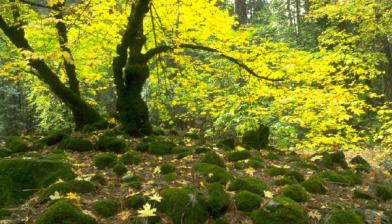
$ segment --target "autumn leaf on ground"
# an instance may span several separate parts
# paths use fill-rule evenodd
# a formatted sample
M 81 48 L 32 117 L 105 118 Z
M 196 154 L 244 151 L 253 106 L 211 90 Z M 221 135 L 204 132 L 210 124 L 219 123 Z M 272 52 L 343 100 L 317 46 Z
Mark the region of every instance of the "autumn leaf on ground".
M 149 197 L 150 198 L 150 200 L 154 201 L 161 202 L 162 198 L 158 193 L 156 193 Z
M 264 196 L 267 198 L 271 198 L 269 199 L 273 198 L 273 193 L 269 191 L 264 191 Z
M 72 200 L 76 200 L 76 201 L 80 200 L 80 196 L 79 198 L 78 194 L 71 192 L 70 192 L 66 194 L 65 198 Z
M 316 210 L 312 210 L 308 212 L 308 215 L 310 218 L 318 220 L 318 221 L 321 220 L 321 214 Z
M 62 195 L 57 191 L 55 191 L 54 194 L 49 196 L 50 199 L 53 200 L 61 199 L 62 197 Z
M 254 168 L 250 167 L 245 169 L 244 168 L 245 173 L 251 176 L 253 176 L 256 171 Z
M 132 214 L 128 211 L 123 211 L 118 214 L 117 215 L 118 218 L 123 221 L 127 220 L 130 216 Z
M 142 207 L 144 208 L 137 211 L 138 215 L 138 217 L 151 217 L 156 216 L 156 212 L 157 210 L 156 208 L 152 208 L 150 204 L 148 203 L 147 203 Z
M 314 162 L 314 161 L 322 159 L 324 157 L 321 155 L 316 155 L 318 156 L 314 156 L 309 160 L 313 162 Z

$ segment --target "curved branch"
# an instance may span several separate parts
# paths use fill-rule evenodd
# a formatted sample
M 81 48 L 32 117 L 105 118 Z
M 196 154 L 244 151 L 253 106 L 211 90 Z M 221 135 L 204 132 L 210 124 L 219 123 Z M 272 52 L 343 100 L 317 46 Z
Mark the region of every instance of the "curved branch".
M 261 76 L 259 75 L 248 66 L 244 63 L 233 57 L 225 54 L 216 49 L 210 47 L 198 45 L 190 44 L 181 44 L 177 46 L 169 46 L 165 45 L 159 46 L 150 50 L 144 54 L 144 59 L 146 62 L 153 58 L 156 55 L 162 53 L 168 52 L 173 50 L 176 48 L 184 48 L 188 49 L 199 50 L 215 53 L 224 58 L 239 66 L 241 68 L 247 71 L 248 73 L 257 78 L 262 79 L 269 81 L 284 81 L 284 79 L 283 78 L 277 79 Z

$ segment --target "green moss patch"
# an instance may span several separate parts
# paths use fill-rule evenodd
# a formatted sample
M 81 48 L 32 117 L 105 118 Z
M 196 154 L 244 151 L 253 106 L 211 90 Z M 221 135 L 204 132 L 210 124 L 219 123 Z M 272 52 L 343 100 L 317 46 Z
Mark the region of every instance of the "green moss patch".
M 392 187 L 390 185 L 382 184 L 376 184 L 374 187 L 374 192 L 376 196 L 386 201 L 391 200 L 392 198 Z
M 148 197 L 141 194 L 135 194 L 137 195 L 133 195 L 127 198 L 126 199 L 125 204 L 127 208 L 132 209 L 137 209 L 141 208 L 144 204 L 148 202 Z
M 245 150 L 241 151 L 233 151 L 228 153 L 227 156 L 228 160 L 232 162 L 233 162 L 249 159 L 251 157 L 251 153 L 249 151 Z
M 301 184 L 306 190 L 307 191 L 311 193 L 318 194 L 325 194 L 327 191 L 326 187 L 324 185 L 323 181 L 319 178 L 311 178 L 305 181 Z
M 238 191 L 245 190 L 259 195 L 264 196 L 264 191 L 267 190 L 267 185 L 263 182 L 260 180 L 254 178 L 248 177 L 240 177 L 242 178 L 235 179 L 230 185 L 228 189 L 228 190 L 233 191 Z
M 198 224 L 203 223 L 207 220 L 208 216 L 208 207 L 206 202 L 201 196 L 191 189 L 187 188 L 169 188 L 161 191 L 162 200 L 158 207 L 160 211 L 168 215 L 172 219 L 175 224 L 187 223 L 188 224 Z
M 121 176 L 125 174 L 126 172 L 127 174 L 127 167 L 121 162 L 116 162 L 113 167 L 114 174 L 115 172 L 117 176 Z
M 25 152 L 29 150 L 29 148 L 27 142 L 20 137 L 16 136 L 12 136 L 14 137 L 10 137 L 6 140 L 5 145 L 6 148 L 12 151 L 12 153 L 16 153 Z
M 44 189 L 41 193 L 41 197 L 44 199 L 48 199 L 50 195 L 53 195 L 56 191 L 63 195 L 67 195 L 66 194 L 71 192 L 76 193 L 87 193 L 94 192 L 96 189 L 95 185 L 91 182 L 82 180 L 72 180 L 68 181 L 57 183 L 51 185 L 46 189 Z
M 64 140 L 60 143 L 59 148 L 65 149 L 82 152 L 89 151 L 93 150 L 94 148 L 93 144 L 88 140 L 83 138 L 78 138 L 72 137 L 74 138 L 68 138 Z
M 113 153 L 100 153 L 94 157 L 94 166 L 95 166 L 99 169 L 110 168 L 108 167 L 113 167 L 115 163 L 117 160 L 117 156 Z
M 70 202 L 66 200 L 61 200 L 56 202 L 49 207 L 46 211 L 38 217 L 34 224 L 72 224 L 97 224 L 96 220 L 90 216 L 87 215 L 82 212 Z
M 4 209 L 1 209 L 0 207 L 0 219 L 8 217 L 12 215 L 12 212 L 8 210 Z
M 270 168 L 266 170 L 267 175 L 272 177 L 277 176 L 284 175 L 290 172 L 290 170 L 286 168 L 276 167 L 272 167 L 274 168 Z
M 60 142 L 68 137 L 68 134 L 63 130 L 55 130 L 50 132 L 45 136 L 38 141 L 44 144 L 49 146 L 54 145 L 60 143 Z
M 35 192 L 27 189 L 38 189 L 46 187 L 59 179 L 68 180 L 75 178 L 71 165 L 62 162 L 45 160 L 34 160 L 12 159 L 0 159 L 0 206 L 11 205 L 17 204 L 28 198 L 28 197 Z
M 363 158 L 360 156 L 358 155 L 351 159 L 350 163 L 354 165 L 356 170 L 360 172 L 364 172 L 369 173 L 371 169 L 371 167 L 369 163 Z
M 108 217 L 113 216 L 118 213 L 119 209 L 119 205 L 116 201 L 110 200 L 101 200 L 103 201 L 98 201 L 93 203 L 92 206 L 95 212 L 99 215 L 103 217 Z
M 211 183 L 213 184 L 209 184 L 207 188 L 208 190 L 207 202 L 210 213 L 214 216 L 216 216 L 226 211 L 229 205 L 229 198 L 228 194 L 224 190 L 223 186 L 218 183 Z
M 268 146 L 269 136 L 270 130 L 269 132 L 269 127 L 262 125 L 261 124 L 257 130 L 251 130 L 244 133 L 242 137 L 242 143 L 247 146 L 257 149 L 267 148 Z
M 157 165 L 160 167 L 161 173 L 165 175 L 166 174 L 171 173 L 176 171 L 176 169 L 174 165 L 170 163 L 164 163 Z
M 152 142 L 148 144 L 147 148 L 147 152 L 154 155 L 165 155 L 172 154 L 172 150 L 177 146 L 174 143 L 165 141 L 160 141 L 156 142 Z
M 260 207 L 261 199 L 261 197 L 257 194 L 247 191 L 241 191 L 235 194 L 234 200 L 236 208 L 241 211 L 245 211 L 249 212 Z
M 12 152 L 10 149 L 6 148 L 2 147 L 4 148 L 0 148 L 0 158 L 4 158 L 9 156 L 13 153 Z
M 140 163 L 143 155 L 139 152 L 131 150 L 125 153 L 120 157 L 120 161 L 125 164 L 128 165 L 136 165 Z
M 226 138 L 228 139 L 223 139 L 219 140 L 217 144 L 219 148 L 220 147 L 228 150 L 230 150 L 234 149 L 235 145 L 235 140 L 232 138 Z
M 356 198 L 368 200 L 374 199 L 373 198 L 369 193 L 355 189 L 353 193 L 353 197 Z
M 318 174 L 317 176 L 325 180 L 339 185 L 346 186 L 354 186 L 362 183 L 361 178 L 358 174 L 353 173 L 352 171 L 338 172 L 327 170 L 328 171 L 323 171 Z
M 297 202 L 304 202 L 308 200 L 308 194 L 305 188 L 298 184 L 295 184 L 287 186 L 282 190 L 284 196 L 285 196 L 292 199 Z
M 132 188 L 139 189 L 141 188 L 143 179 L 141 177 L 134 175 L 136 176 L 129 175 L 131 176 L 126 176 L 122 177 L 122 182 L 126 184 L 128 186 Z
M 225 165 L 223 159 L 216 153 L 212 151 L 208 151 L 210 152 L 206 152 L 202 157 L 201 162 L 203 163 L 207 163 L 212 164 L 222 167 L 226 166 Z
M 326 215 L 325 219 L 325 223 L 328 224 L 365 224 L 361 217 L 357 214 L 354 212 L 343 210 L 332 210 Z
M 100 136 L 97 143 L 98 149 L 102 151 L 114 152 L 119 153 L 124 152 L 126 145 L 124 140 L 119 138 L 113 134 L 109 132 L 107 133 L 105 133 Z
M 170 172 L 172 173 L 168 173 L 164 175 L 163 174 L 163 179 L 167 182 L 173 182 L 175 181 L 177 177 L 177 173 L 175 172 Z
M 232 176 L 223 168 L 216 165 L 205 163 L 197 163 L 194 167 L 195 170 L 199 172 L 206 178 L 208 182 L 212 183 L 213 182 L 218 182 L 222 184 L 226 184 L 228 181 L 232 179 Z

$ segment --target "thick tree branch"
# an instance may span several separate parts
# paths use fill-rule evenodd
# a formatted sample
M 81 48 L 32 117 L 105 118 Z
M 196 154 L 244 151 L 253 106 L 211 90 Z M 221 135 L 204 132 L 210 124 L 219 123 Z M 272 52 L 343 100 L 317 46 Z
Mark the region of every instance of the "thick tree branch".
M 257 78 L 266 80 L 271 81 L 284 81 L 284 79 L 283 78 L 279 79 L 275 79 L 258 75 L 257 73 L 244 63 L 233 57 L 225 54 L 216 49 L 209 47 L 199 45 L 189 44 L 179 44 L 181 45 L 173 46 L 166 46 L 168 45 L 159 46 L 155 48 L 150 50 L 144 54 L 144 61 L 148 61 L 158 54 L 171 51 L 177 48 L 184 48 L 188 49 L 199 50 L 215 53 L 219 55 L 219 56 L 228 60 L 237 65 L 241 68 L 247 71 L 248 73 Z
M 33 6 L 43 8 L 52 9 L 54 8 L 43 4 L 33 2 L 26 0 L 19 0 L 20 2 Z

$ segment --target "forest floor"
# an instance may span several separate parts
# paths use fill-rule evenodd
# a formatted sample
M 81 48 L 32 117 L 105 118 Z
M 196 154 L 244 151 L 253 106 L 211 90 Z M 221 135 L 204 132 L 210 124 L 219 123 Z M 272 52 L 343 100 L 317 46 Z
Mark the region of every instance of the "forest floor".
M 94 191 L 79 194 L 76 190 L 59 188 L 49 196 L 50 200 L 43 200 L 42 193 L 46 189 L 40 189 L 21 204 L 3 206 L 12 213 L 0 218 L 0 223 L 56 223 L 56 221 L 37 221 L 53 203 L 66 195 L 80 211 L 94 218 L 100 223 L 135 223 L 141 216 L 136 210 L 143 210 L 141 205 L 131 208 L 129 200 L 133 196 L 143 194 L 147 197 L 158 196 L 158 201 L 166 200 L 165 195 L 159 195 L 162 190 L 170 188 L 190 188 L 208 202 L 210 197 L 208 187 L 211 182 L 218 181 L 223 185 L 229 200 L 222 210 L 205 218 L 205 223 L 236 223 L 241 224 L 254 223 L 265 223 L 256 219 L 254 210 L 268 207 L 275 197 L 284 196 L 296 199 L 295 204 L 299 206 L 307 221 L 292 221 L 292 223 L 316 223 L 327 222 L 332 224 L 340 222 L 328 221 L 328 215 L 334 210 L 354 211 L 364 222 L 346 222 L 350 223 L 392 223 L 392 198 L 392 187 L 392 175 L 378 165 L 386 156 L 383 152 L 374 150 L 345 152 L 344 161 L 333 156 L 328 157 L 334 153 L 315 154 L 276 149 L 248 150 L 240 146 L 217 144 L 179 135 L 165 135 L 146 138 L 126 138 L 120 135 L 115 136 L 126 144 L 124 152 L 130 152 L 130 161 L 126 161 L 123 153 L 116 154 L 116 160 L 124 162 L 126 169 L 114 169 L 113 164 L 98 168 L 97 155 L 104 155 L 104 152 L 95 151 L 103 147 L 98 146 L 101 133 L 87 134 L 73 133 L 73 138 L 83 138 L 93 143 L 96 150 L 81 152 L 77 146 L 63 146 L 56 144 L 35 149 L 34 154 L 30 151 L 12 155 L 0 160 L 0 172 L 2 168 L 1 161 L 13 159 L 31 160 L 55 158 L 72 165 L 77 179 L 94 183 Z M 250 187 L 245 183 L 238 187 L 232 187 L 234 181 L 246 177 L 253 178 L 261 182 L 265 189 L 260 193 L 261 199 L 254 208 L 242 209 L 236 196 L 240 190 L 256 191 L 261 185 Z M 284 192 L 288 185 L 297 185 L 316 177 L 320 179 L 327 193 L 306 193 L 303 200 Z M 221 165 L 230 177 L 226 180 L 222 180 L 220 170 L 214 169 L 205 172 L 195 167 L 202 162 L 219 164 L 213 155 L 217 155 L 225 162 Z M 179 219 L 170 209 L 163 208 L 153 212 L 160 216 L 160 223 L 187 223 L 184 216 Z M 109 201 L 116 202 L 115 211 L 108 215 L 103 215 L 94 204 L 98 201 Z M 371 164 L 369 169 L 349 162 L 355 157 L 359 155 Z M 167 155 L 162 151 L 155 151 L 150 147 L 166 147 L 172 143 L 177 146 L 177 154 L 173 150 Z M 375 189 L 379 186 L 386 186 L 386 193 L 381 193 Z M 341 174 L 345 178 L 327 176 L 326 171 L 335 176 Z M 58 180 L 47 188 L 57 184 L 62 184 L 65 180 Z M 286 221 L 266 222 L 267 223 L 290 223 Z M 59 151 L 62 156 L 50 156 Z M 196 217 L 191 223 L 198 223 Z M 57 150 L 60 146 L 66 150 Z M 127 178 L 134 180 L 128 183 Z M 289 172 L 296 172 L 290 176 Z M 152 219 L 148 223 L 155 223 Z M 356 176 L 351 178 L 348 174 Z M 336 156 L 341 152 L 335 152 Z M 28 145 L 33 148 L 32 143 Z

